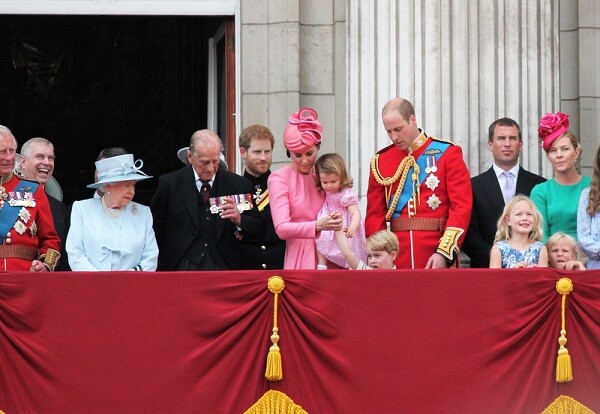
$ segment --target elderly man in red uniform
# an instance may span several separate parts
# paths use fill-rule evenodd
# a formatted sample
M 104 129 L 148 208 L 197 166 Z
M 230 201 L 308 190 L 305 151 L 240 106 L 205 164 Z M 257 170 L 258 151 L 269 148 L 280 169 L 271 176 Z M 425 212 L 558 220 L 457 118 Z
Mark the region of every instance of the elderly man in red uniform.
M 400 243 L 400 251 L 395 261 L 396 268 L 423 269 L 445 268 L 457 262 L 459 249 L 470 221 L 472 202 L 470 175 L 463 159 L 461 148 L 451 143 L 430 137 L 418 128 L 413 106 L 410 102 L 402 98 L 395 98 L 388 102 L 382 110 L 382 121 L 392 144 L 375 154 L 371 160 L 365 224 L 367 236 L 386 228 L 388 221 L 391 230 L 397 235 Z
M 45 271 L 54 269 L 60 256 L 59 251 L 60 243 L 59 238 L 54 228 L 53 220 L 48 200 L 43 187 L 37 181 L 29 181 L 17 176 L 13 172 L 15 167 L 17 143 L 13 135 L 9 129 L 0 125 L 0 270 L 17 271 Z

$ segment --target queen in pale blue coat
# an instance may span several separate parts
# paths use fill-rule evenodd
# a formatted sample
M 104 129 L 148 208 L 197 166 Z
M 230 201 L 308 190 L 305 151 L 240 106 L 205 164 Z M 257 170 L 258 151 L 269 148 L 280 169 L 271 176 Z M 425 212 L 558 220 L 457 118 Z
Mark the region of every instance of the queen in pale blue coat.
M 70 229 L 66 241 L 66 249 L 72 271 L 117 271 L 132 270 L 155 271 L 157 267 L 158 249 L 152 225 L 152 215 L 148 207 L 132 201 L 135 191 L 135 182 L 149 178 L 140 169 L 143 164 L 140 159 L 134 163 L 132 154 L 127 154 L 96 161 L 99 182 L 88 185 L 88 188 L 103 188 L 104 196 L 75 202 L 72 208 Z

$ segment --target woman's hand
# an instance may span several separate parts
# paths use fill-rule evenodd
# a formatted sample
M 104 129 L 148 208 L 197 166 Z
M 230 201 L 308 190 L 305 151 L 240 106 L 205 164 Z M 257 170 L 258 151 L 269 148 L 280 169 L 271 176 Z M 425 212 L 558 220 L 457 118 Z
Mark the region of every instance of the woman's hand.
M 342 229 L 342 220 L 340 212 L 334 212 L 326 216 L 323 217 L 316 222 L 316 231 L 319 232 L 325 230 L 330 230 L 337 231 Z

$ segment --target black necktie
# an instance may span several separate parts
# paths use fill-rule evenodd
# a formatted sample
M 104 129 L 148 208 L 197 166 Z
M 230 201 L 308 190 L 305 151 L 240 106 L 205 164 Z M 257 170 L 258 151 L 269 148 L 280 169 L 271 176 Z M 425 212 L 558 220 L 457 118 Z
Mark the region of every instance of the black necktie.
M 210 195 L 211 186 L 209 180 L 200 180 L 202 184 L 201 188 L 200 189 L 200 194 L 202 198 L 202 199 L 205 203 L 209 201 Z

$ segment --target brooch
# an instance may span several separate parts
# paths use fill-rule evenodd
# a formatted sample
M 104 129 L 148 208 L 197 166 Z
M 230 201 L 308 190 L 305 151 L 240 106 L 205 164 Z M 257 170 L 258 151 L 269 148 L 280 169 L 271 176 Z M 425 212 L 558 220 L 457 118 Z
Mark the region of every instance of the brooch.
M 432 172 L 427 178 L 425 182 L 427 187 L 431 190 L 434 191 L 437 187 L 439 185 L 440 181 L 437 176 L 435 176 Z
M 30 212 L 24 207 L 19 211 L 18 217 L 25 223 L 26 223 L 30 220 L 31 216 Z
M 433 194 L 428 198 L 427 202 L 428 206 L 433 210 L 437 209 L 441 204 L 441 202 L 437 195 Z
M 30 227 L 31 236 L 34 237 L 37 235 L 37 225 L 35 221 L 33 221 Z
M 21 235 L 25 232 L 27 228 L 26 227 L 21 221 L 17 220 L 13 226 L 13 227 L 17 233 Z

